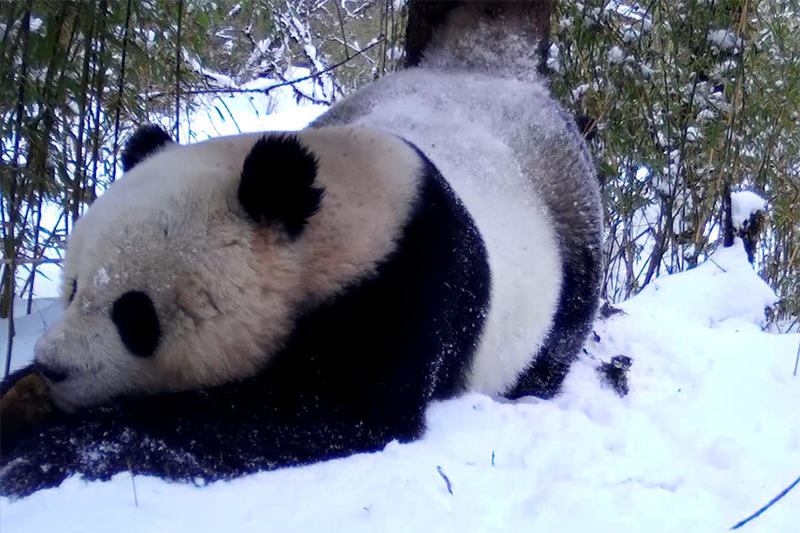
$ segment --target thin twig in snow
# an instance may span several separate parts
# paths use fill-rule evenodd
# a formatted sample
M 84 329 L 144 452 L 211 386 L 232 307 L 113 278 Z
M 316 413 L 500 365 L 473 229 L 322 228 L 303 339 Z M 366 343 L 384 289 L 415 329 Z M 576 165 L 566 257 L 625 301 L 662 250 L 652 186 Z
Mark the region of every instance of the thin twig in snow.
M 451 495 L 453 495 L 452 486 L 450 481 L 446 474 L 444 472 L 441 466 L 437 466 L 437 470 L 439 474 L 443 479 L 445 481 L 446 487 L 448 491 Z
M 135 477 L 132 471 L 130 460 L 127 460 L 127 463 L 131 477 L 132 485 L 133 492 L 135 505 L 138 509 L 139 506 L 138 503 L 138 499 L 136 487 L 135 482 Z
M 800 476 L 796 480 L 771 500 L 763 507 L 749 517 L 733 526 L 730 530 L 735 530 L 741 527 L 747 523 L 760 515 L 764 512 L 770 507 L 782 498 L 800 482 Z
M 727 273 L 727 270 L 719 265 L 716 261 L 715 262 L 711 256 L 709 256 L 708 259 L 711 262 L 719 268 L 723 273 Z

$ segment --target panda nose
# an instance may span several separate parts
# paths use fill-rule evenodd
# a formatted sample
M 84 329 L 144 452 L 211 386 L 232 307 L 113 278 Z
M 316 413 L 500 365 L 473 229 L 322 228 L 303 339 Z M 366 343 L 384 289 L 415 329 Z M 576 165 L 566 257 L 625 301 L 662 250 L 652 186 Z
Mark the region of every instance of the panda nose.
M 51 382 L 56 383 L 64 381 L 67 377 L 67 373 L 63 371 L 57 370 L 53 368 L 45 366 L 37 362 L 36 369 L 40 374 Z

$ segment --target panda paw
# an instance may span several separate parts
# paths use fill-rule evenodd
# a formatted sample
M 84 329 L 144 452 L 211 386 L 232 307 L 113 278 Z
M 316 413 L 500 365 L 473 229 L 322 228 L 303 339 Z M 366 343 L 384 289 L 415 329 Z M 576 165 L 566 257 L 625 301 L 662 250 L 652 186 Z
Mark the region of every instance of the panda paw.
M 88 480 L 109 479 L 113 474 L 127 469 L 124 457 L 126 448 L 125 443 L 135 441 L 136 435 L 121 435 L 122 431 L 104 419 L 103 412 L 77 415 L 56 420 L 23 439 L 9 453 L 4 453 L 0 462 L 0 495 L 8 497 L 23 497 L 42 489 L 57 487 L 68 477 L 77 474 Z
M 58 486 L 75 471 L 76 455 L 68 442 L 65 446 L 55 445 L 44 451 L 41 446 L 35 449 L 30 453 L 18 453 L 4 459 L 5 463 L 0 468 L 0 495 L 13 498 L 24 497 L 42 489 Z

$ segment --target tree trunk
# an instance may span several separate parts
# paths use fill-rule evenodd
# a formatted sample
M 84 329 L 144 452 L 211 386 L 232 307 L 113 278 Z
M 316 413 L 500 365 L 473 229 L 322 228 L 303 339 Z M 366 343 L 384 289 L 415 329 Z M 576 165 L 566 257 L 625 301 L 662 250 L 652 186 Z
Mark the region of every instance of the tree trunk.
M 514 10 L 525 9 L 536 34 L 541 37 L 540 46 L 540 51 L 547 49 L 550 24 L 551 17 L 556 5 L 556 0 L 514 0 L 502 1 L 480 0 L 465 0 L 461 1 L 447 0 L 410 0 L 405 49 L 405 66 L 409 67 L 418 65 L 422 59 L 426 48 L 437 28 L 444 23 L 449 13 L 454 9 L 467 2 L 489 11 L 504 10 Z M 541 59 L 543 65 L 546 57 Z
M 722 202 L 723 212 L 722 211 L 724 239 L 723 246 L 726 247 L 732 247 L 734 240 L 734 231 L 732 219 L 732 202 L 730 186 L 727 180 L 723 186 Z

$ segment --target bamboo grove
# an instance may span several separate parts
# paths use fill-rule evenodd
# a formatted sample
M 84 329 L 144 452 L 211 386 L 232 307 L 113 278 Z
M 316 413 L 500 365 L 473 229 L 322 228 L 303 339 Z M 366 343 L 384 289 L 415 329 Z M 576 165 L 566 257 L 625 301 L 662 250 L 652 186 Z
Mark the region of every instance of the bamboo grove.
M 690 269 L 725 241 L 725 214 L 733 190 L 753 190 L 768 201 L 753 259 L 755 266 L 781 299 L 770 317 L 796 327 L 800 308 L 800 45 L 800 2 L 793 0 L 685 0 L 670 2 L 621 3 L 605 0 L 559 1 L 552 27 L 553 41 L 548 58 L 555 92 L 583 119 L 582 125 L 589 134 L 605 196 L 607 233 L 605 297 L 611 300 L 625 299 L 639 291 L 656 276 Z
M 636 293 L 658 276 L 694 267 L 725 240 L 725 214 L 733 190 L 755 190 L 768 201 L 754 257 L 754 265 L 782 299 L 771 317 L 786 325 L 800 316 L 800 1 L 796 0 L 690 0 L 631 4 L 614 0 L 559 0 L 553 13 L 545 74 L 556 96 L 576 114 L 594 153 L 606 205 L 606 299 L 617 302 Z M 296 98 L 326 103 L 401 64 L 406 2 L 387 0 L 80 0 L 0 0 L 0 173 L 3 259 L 0 317 L 10 316 L 15 295 L 27 298 L 28 313 L 40 263 L 59 260 L 73 222 L 119 173 L 118 148 L 135 125 L 154 120 L 169 127 L 177 140 L 192 140 L 189 112 L 204 103 L 200 96 L 236 92 L 242 83 L 261 78 L 290 83 L 284 74 L 290 65 L 303 65 L 333 88 L 321 96 L 297 91 Z M 222 73 L 236 85 L 220 87 L 212 73 Z

